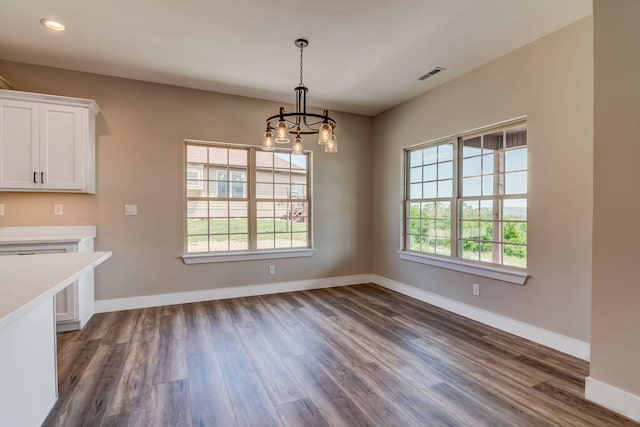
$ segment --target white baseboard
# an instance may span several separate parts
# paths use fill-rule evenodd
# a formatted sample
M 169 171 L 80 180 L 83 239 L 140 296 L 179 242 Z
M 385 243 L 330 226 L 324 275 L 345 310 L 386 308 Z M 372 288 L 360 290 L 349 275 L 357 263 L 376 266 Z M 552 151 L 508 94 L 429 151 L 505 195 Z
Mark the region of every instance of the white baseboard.
M 584 360 L 588 361 L 590 357 L 590 344 L 585 342 L 550 331 L 504 316 L 467 304 L 445 297 L 396 281 L 377 275 L 371 274 L 371 282 L 386 288 L 428 303 L 460 315 L 521 337 Z
M 585 384 L 585 398 L 600 405 L 608 408 L 636 421 L 640 422 L 640 396 L 638 396 L 592 378 L 587 376 Z
M 145 296 L 95 301 L 95 312 L 99 313 L 179 304 L 252 296 L 333 287 L 369 283 L 372 277 L 368 274 L 285 282 L 251 285 L 183 292 L 152 295 Z

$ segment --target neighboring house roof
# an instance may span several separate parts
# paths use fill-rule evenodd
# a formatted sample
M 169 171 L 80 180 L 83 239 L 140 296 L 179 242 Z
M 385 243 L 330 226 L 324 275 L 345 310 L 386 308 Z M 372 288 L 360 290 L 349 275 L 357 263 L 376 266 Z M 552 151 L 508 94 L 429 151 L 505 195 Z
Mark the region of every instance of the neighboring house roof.
M 230 149 L 214 147 L 194 146 L 187 147 L 189 161 L 191 162 L 215 165 L 224 165 L 246 167 L 246 151 L 242 149 Z M 306 171 L 297 165 L 286 160 L 276 153 L 270 153 L 260 152 L 256 160 L 258 169 L 264 168 L 289 169 L 294 173 L 299 173 Z M 209 160 L 207 163 L 207 147 L 209 150 Z M 273 156 L 273 167 L 271 163 L 271 156 Z M 282 156 L 288 156 L 288 153 L 284 154 Z

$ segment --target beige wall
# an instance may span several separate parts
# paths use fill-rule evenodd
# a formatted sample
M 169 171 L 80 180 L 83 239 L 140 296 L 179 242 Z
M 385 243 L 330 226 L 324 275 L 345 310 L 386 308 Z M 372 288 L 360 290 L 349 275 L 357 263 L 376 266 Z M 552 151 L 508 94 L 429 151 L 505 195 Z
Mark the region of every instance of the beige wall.
M 380 275 L 584 341 L 590 338 L 591 253 L 592 227 L 592 149 L 593 74 L 592 19 L 586 18 L 390 110 L 374 119 L 375 146 L 373 162 L 373 214 L 374 240 L 372 248 L 373 271 Z M 528 117 L 529 187 L 529 243 L 528 270 L 532 277 L 521 286 L 400 260 L 396 252 L 400 247 L 401 219 L 402 152 L 405 147 L 524 115 Z M 472 297 L 472 283 L 480 283 L 481 298 Z
M 372 119 L 350 114 L 332 114 L 338 122 L 339 154 L 326 155 L 310 137 L 304 148 L 314 149 L 314 227 L 316 254 L 310 258 L 189 265 L 184 265 L 179 257 L 183 252 L 183 142 L 184 138 L 257 145 L 261 144 L 265 118 L 278 109 L 279 105 L 271 102 L 85 73 L 0 61 L 0 73 L 19 90 L 95 99 L 103 111 L 97 118 L 97 195 L 29 193 L 0 193 L 0 202 L 5 204 L 5 216 L 0 217 L 0 226 L 97 224 L 96 249 L 113 251 L 113 257 L 96 271 L 96 299 L 107 299 L 264 283 L 370 273 L 370 147 Z M 124 203 L 138 203 L 138 217 L 123 216 Z M 53 216 L 53 203 L 64 203 L 64 217 Z M 267 276 L 268 264 L 276 264 L 276 276 Z
M 640 396 L 640 299 L 640 281 L 633 267 L 638 261 L 640 230 L 635 223 L 640 207 L 640 169 L 637 164 L 640 157 L 640 84 L 638 80 L 640 73 L 640 3 L 636 0 L 595 0 L 594 5 L 594 80 L 595 86 L 594 109 L 594 219 L 593 252 L 593 304 L 591 377 L 595 379 Z

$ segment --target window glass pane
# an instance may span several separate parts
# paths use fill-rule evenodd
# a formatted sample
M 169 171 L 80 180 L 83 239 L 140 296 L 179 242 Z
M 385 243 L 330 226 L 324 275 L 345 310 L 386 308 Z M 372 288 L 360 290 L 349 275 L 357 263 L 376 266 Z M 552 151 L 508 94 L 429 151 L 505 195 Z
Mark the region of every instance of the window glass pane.
M 208 218 L 189 218 L 187 221 L 187 235 L 206 235 L 208 226 Z
M 449 198 L 453 195 L 452 194 L 453 185 L 452 180 L 446 180 L 444 181 L 438 181 L 438 197 L 441 198 Z
M 208 181 L 202 181 L 188 180 L 186 183 L 187 188 L 186 189 L 190 197 L 207 197 Z
M 409 157 L 410 167 L 414 167 L 417 166 L 422 165 L 422 150 L 414 150 L 416 151 L 412 151 L 409 153 Z
M 421 182 L 416 184 L 411 184 L 410 187 L 410 199 L 421 199 L 422 197 L 422 186 Z
M 527 244 L 527 224 L 523 222 L 504 222 L 503 225 L 503 241 L 511 243 Z
M 273 233 L 275 230 L 275 219 L 273 218 L 257 218 L 257 232 L 260 233 Z
M 256 183 L 256 197 L 259 198 L 273 198 L 273 184 L 267 183 Z
M 436 216 L 436 202 L 426 202 L 422 203 L 422 218 L 435 218 Z
M 226 218 L 211 218 L 209 222 L 209 234 L 228 234 L 229 230 L 229 220 Z
M 479 175 L 481 174 L 481 157 L 474 157 L 463 159 L 462 172 L 462 176 L 465 177 Z
M 490 175 L 486 176 L 486 175 L 482 177 L 482 194 L 485 195 L 494 195 L 494 179 L 493 175 Z
M 229 235 L 210 235 L 209 238 L 209 251 L 229 251 Z
M 451 236 L 451 222 L 448 220 L 437 220 L 435 226 L 436 230 L 436 234 L 438 238 L 445 238 L 449 239 Z
M 479 238 L 482 240 L 489 241 L 493 241 L 498 239 L 494 239 L 494 235 L 493 233 L 494 229 L 494 225 L 493 222 L 483 221 L 484 222 L 480 222 L 480 233 Z
M 524 268 L 527 266 L 527 250 L 526 246 L 512 245 L 507 244 L 503 245 L 504 250 L 503 255 L 503 264 L 505 265 Z
M 494 204 L 498 202 L 497 201 L 491 200 L 484 200 L 480 201 L 480 218 L 486 220 L 490 220 L 494 219 Z
M 479 219 L 479 200 L 470 200 L 468 201 L 463 201 L 461 205 L 461 217 L 464 219 Z
M 503 148 L 503 131 L 495 132 L 483 135 L 483 154 L 491 153 L 495 151 L 499 150 Z
M 258 234 L 257 237 L 257 248 L 260 249 L 273 249 L 275 246 L 275 238 L 274 234 Z
M 247 166 L 247 157 L 248 151 L 244 149 L 229 149 L 228 153 L 229 157 L 229 162 L 228 160 L 229 165 L 240 166 Z
M 187 201 L 187 217 L 208 217 L 208 201 Z
M 291 194 L 291 188 L 289 184 L 275 184 L 275 198 L 278 199 L 286 199 L 290 198 Z
M 420 203 L 409 203 L 409 207 L 408 211 L 409 217 L 415 218 L 419 218 L 420 216 Z
M 299 171 L 299 173 L 306 173 L 307 168 L 308 156 L 305 154 L 291 154 L 291 168 L 293 172 Z
M 209 250 L 208 243 L 208 235 L 201 235 L 197 236 L 187 236 L 187 253 L 207 252 Z
M 409 244 L 409 250 L 414 251 L 420 251 L 421 249 L 421 239 L 419 235 L 410 235 L 408 236 Z
M 308 234 L 306 233 L 292 233 L 292 247 L 304 247 L 308 246 L 308 244 L 307 240 Z
M 422 223 L 422 230 L 421 234 L 425 236 L 435 237 L 436 235 L 436 221 L 431 219 L 428 219 L 424 220 L 423 218 Z
M 493 174 L 494 172 L 494 158 L 497 157 L 493 154 L 488 154 L 490 155 L 486 155 L 482 156 L 482 173 L 485 174 Z
M 278 248 L 287 248 L 291 247 L 292 243 L 291 238 L 291 234 L 289 233 L 276 233 L 275 238 L 275 247 Z
M 448 162 L 440 163 L 438 165 L 438 179 L 440 180 L 447 179 L 451 179 L 453 176 L 453 162 L 449 161 Z
M 436 217 L 442 219 L 449 219 L 451 216 L 451 202 L 437 202 L 436 205 Z
M 415 167 L 410 169 L 410 182 L 413 183 L 422 181 L 422 168 L 421 166 L 419 167 Z
M 208 163 L 218 165 L 228 165 L 228 150 L 224 148 L 212 147 L 208 147 Z
M 462 221 L 461 229 L 462 233 L 462 237 L 466 239 L 478 239 L 480 235 L 480 221 Z
M 437 196 L 437 181 L 433 182 L 428 182 L 423 184 L 423 198 L 427 199 L 428 198 L 436 198 Z
M 473 138 L 463 139 L 463 157 L 466 158 L 479 155 L 482 153 L 481 146 L 481 139 L 479 136 Z
M 448 161 L 453 159 L 453 145 L 451 144 L 443 144 L 438 146 L 438 160 L 439 162 L 443 162 Z
M 436 239 L 436 251 L 435 249 L 436 254 L 450 256 L 451 254 L 451 248 L 450 239 Z
M 505 152 L 505 171 L 526 170 L 527 168 L 527 147 L 511 150 Z
M 187 145 L 186 149 L 187 149 L 187 156 L 186 162 L 202 163 L 207 163 L 207 147 L 203 146 Z
M 527 221 L 527 199 L 505 199 L 503 202 L 503 218 L 506 220 L 520 220 Z
M 527 172 L 515 172 L 511 173 L 505 173 L 505 194 L 521 194 L 527 192 Z
M 462 178 L 462 193 L 463 197 L 470 197 L 477 196 L 481 195 L 481 177 L 475 177 L 471 178 Z
M 423 150 L 423 164 L 427 165 L 428 164 L 432 164 L 437 162 L 438 158 L 438 148 L 437 146 L 435 147 L 430 147 Z
M 473 260 L 478 261 L 479 259 L 479 246 L 478 242 L 474 241 L 466 240 L 461 241 L 462 249 L 462 255 L 463 259 Z
M 264 168 L 269 169 L 273 168 L 273 164 L 274 154 L 273 152 L 262 151 L 258 150 L 260 151 L 256 151 L 256 165 L 257 171 Z
M 249 240 L 247 234 L 231 234 L 230 237 L 230 242 L 229 242 L 231 250 L 245 250 L 249 249 Z
M 409 219 L 408 222 L 408 230 L 410 234 L 420 234 L 421 226 L 421 220 L 419 219 Z
M 275 204 L 271 202 L 258 202 L 257 205 L 257 217 L 262 218 L 271 217 L 272 219 L 275 215 Z
M 246 234 L 249 232 L 248 227 L 248 218 L 230 218 L 229 223 L 229 232 L 233 234 L 237 234 L 242 233 Z
M 306 199 L 306 197 L 307 191 L 306 193 L 307 186 L 304 184 L 293 183 L 291 188 L 292 190 L 292 198 L 297 199 Z
M 433 165 L 429 165 L 424 167 L 424 175 L 423 180 L 426 181 L 432 181 L 437 179 L 437 165 L 435 164 Z
M 500 260 L 495 258 L 497 255 L 499 258 L 500 249 L 499 251 L 500 244 L 495 244 L 483 242 L 479 243 L 480 255 L 480 261 L 484 262 L 495 263 L 500 263 Z

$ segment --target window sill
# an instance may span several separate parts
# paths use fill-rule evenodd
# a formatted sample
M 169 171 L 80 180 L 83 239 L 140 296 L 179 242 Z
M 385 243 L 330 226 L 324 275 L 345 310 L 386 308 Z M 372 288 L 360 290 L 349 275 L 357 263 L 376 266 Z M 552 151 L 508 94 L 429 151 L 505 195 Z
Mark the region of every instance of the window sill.
M 462 260 L 428 255 L 404 251 L 397 251 L 401 259 L 433 266 L 452 270 L 476 275 L 521 285 L 523 285 L 529 276 L 526 271 L 519 271 L 506 268 L 482 265 Z
M 193 264 L 210 263 L 227 262 L 272 259 L 306 257 L 310 257 L 314 255 L 315 250 L 311 248 L 305 248 L 303 249 L 280 250 L 264 251 L 255 251 L 235 252 L 215 254 L 214 253 L 194 254 L 186 254 L 182 256 L 184 264 Z

